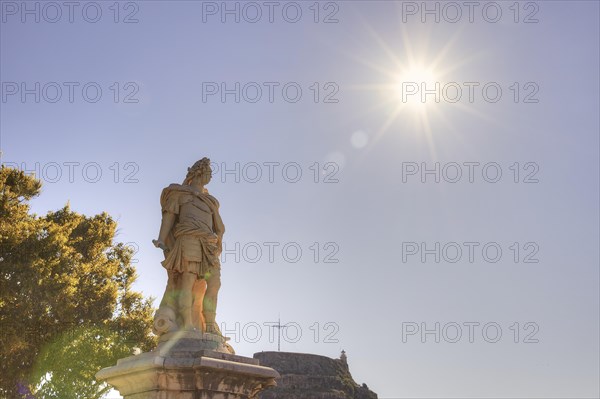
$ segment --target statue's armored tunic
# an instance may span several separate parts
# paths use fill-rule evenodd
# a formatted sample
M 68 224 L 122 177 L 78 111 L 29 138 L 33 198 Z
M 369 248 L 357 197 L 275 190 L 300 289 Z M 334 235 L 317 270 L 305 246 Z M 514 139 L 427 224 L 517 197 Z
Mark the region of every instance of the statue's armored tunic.
M 170 250 L 162 264 L 169 271 L 194 273 L 200 278 L 204 278 L 205 274 L 212 273 L 220 267 L 219 258 L 221 251 L 224 226 L 219 213 L 219 204 L 217 200 L 206 192 L 202 193 L 187 185 L 172 184 L 163 190 L 160 201 L 163 214 L 167 212 L 177 215 L 177 220 L 167 239 L 166 243 Z

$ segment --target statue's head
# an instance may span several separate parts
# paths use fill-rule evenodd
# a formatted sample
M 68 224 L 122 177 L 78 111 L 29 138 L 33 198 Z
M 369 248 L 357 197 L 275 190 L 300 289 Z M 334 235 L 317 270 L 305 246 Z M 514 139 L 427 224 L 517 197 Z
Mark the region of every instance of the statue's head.
M 192 167 L 188 168 L 188 172 L 184 181 L 184 185 L 191 185 L 194 179 L 199 179 L 201 184 L 204 185 L 209 183 L 212 177 L 212 171 L 209 158 L 205 157 L 195 163 Z

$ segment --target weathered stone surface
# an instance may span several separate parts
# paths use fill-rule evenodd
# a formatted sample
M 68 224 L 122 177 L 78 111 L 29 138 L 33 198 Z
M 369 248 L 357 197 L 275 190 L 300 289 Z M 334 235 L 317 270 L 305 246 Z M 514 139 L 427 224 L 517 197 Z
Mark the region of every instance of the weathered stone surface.
M 184 338 L 163 342 L 153 351 L 118 360 L 117 365 L 103 369 L 96 374 L 96 378 L 105 381 L 117 389 L 125 399 L 254 399 L 258 393 L 275 384 L 275 379 L 280 376 L 275 370 L 259 365 L 259 360 L 207 349 L 215 346 L 206 339 L 197 339 L 191 338 L 188 331 Z M 213 334 L 204 334 L 205 338 Z
M 281 377 L 277 379 L 277 387 L 259 394 L 261 399 L 377 399 L 377 394 L 369 390 L 366 385 L 360 386 L 354 381 L 349 371 L 345 356 L 340 359 L 333 359 L 323 356 L 311 354 L 279 352 L 262 352 L 254 354 L 254 358 L 259 360 L 262 365 L 272 367 L 280 373 Z

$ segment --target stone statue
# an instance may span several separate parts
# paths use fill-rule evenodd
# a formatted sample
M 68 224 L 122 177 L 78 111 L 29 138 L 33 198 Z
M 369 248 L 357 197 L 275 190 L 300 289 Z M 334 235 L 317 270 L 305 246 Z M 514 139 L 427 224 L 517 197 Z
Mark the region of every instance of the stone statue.
M 119 359 L 116 365 L 102 369 L 96 375 L 97 379 L 108 383 L 117 389 L 125 399 L 170 399 L 195 398 L 230 399 L 258 399 L 258 394 L 270 387 L 276 386 L 276 379 L 281 376 L 272 368 L 261 366 L 259 360 L 236 355 L 216 324 L 217 297 L 220 286 L 220 264 L 219 259 L 222 249 L 222 240 L 225 229 L 219 213 L 219 202 L 203 187 L 211 181 L 212 172 L 209 158 L 203 158 L 190 167 L 183 184 L 173 184 L 163 189 L 160 200 L 162 211 L 162 220 L 158 239 L 153 240 L 154 245 L 164 251 L 165 258 L 162 264 L 167 271 L 168 277 L 167 287 L 154 319 L 154 332 L 159 335 L 157 347 L 151 351 Z
M 167 287 L 154 320 L 154 331 L 159 335 L 179 330 L 192 331 L 222 335 L 216 321 L 217 296 L 221 285 L 219 257 L 222 251 L 222 240 L 225 229 L 219 213 L 219 202 L 203 187 L 210 182 L 212 174 L 209 158 L 203 158 L 190 167 L 183 184 L 172 184 L 163 189 L 160 200 L 162 212 L 162 220 L 158 239 L 153 241 L 154 245 L 164 251 L 165 259 L 162 263 L 168 274 Z

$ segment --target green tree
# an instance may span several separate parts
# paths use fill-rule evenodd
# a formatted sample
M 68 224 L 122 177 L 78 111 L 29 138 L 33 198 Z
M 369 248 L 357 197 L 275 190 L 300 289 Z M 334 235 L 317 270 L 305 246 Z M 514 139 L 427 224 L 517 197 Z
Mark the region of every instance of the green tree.
M 72 211 L 68 206 L 42 217 L 31 213 L 28 201 L 39 195 L 42 186 L 38 180 L 20 171 L 2 166 L 0 170 L 0 398 L 88 399 L 99 398 L 110 389 L 94 380 L 94 375 L 99 369 L 115 364 L 117 359 L 131 354 L 134 346 L 146 351 L 155 346 L 155 337 L 151 334 L 152 312 L 152 299 L 144 299 L 140 293 L 131 289 L 136 277 L 135 269 L 131 264 L 132 251 L 121 243 L 115 243 L 116 222 L 106 213 L 89 217 Z

